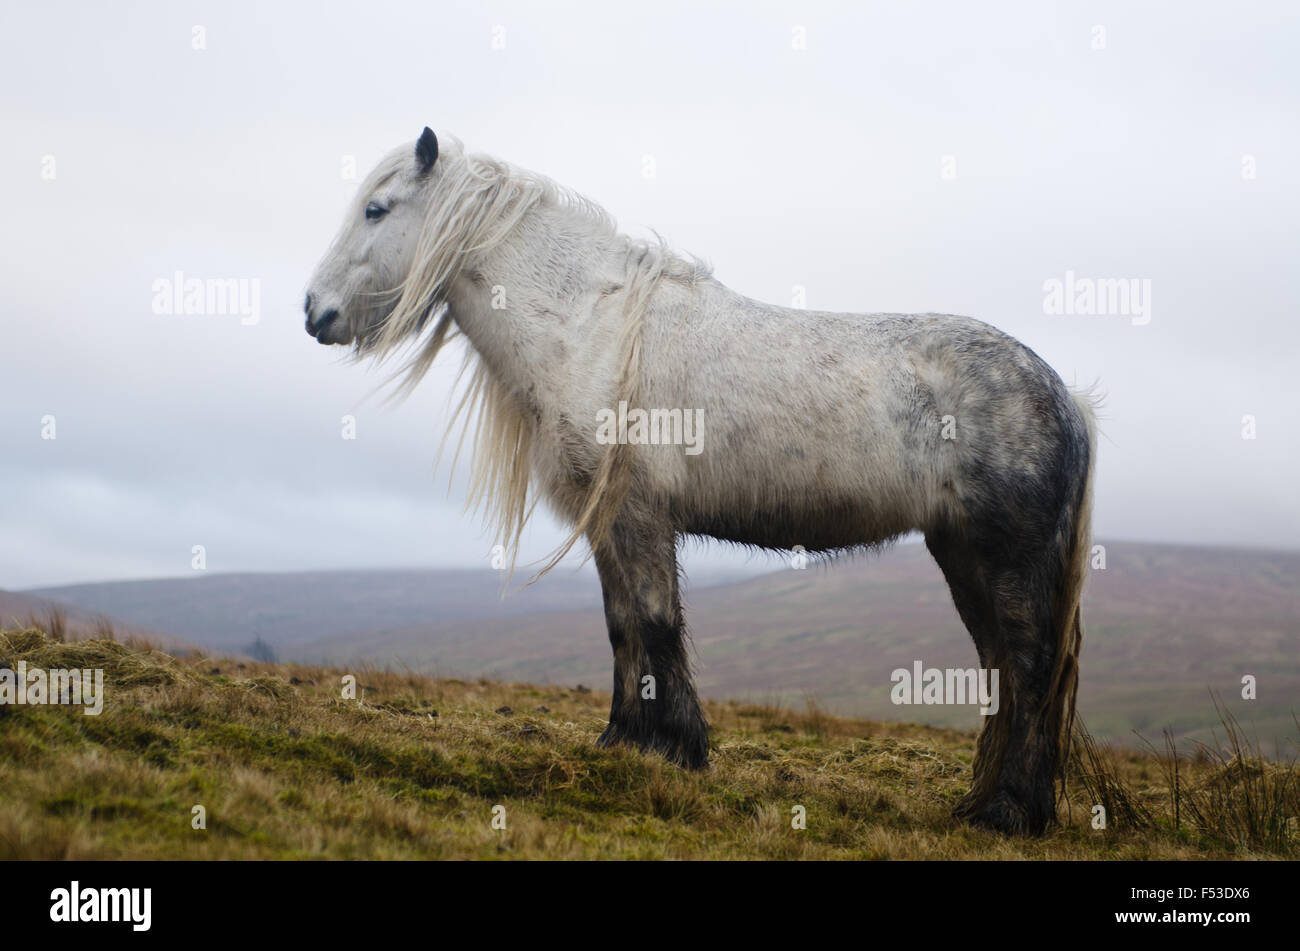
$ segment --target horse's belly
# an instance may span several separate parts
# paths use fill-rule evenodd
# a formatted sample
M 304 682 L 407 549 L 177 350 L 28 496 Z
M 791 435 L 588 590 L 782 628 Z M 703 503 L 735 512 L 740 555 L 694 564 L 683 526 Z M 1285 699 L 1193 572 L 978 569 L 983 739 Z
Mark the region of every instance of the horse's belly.
M 759 458 L 739 454 L 724 465 L 699 465 L 670 494 L 682 531 L 746 544 L 785 549 L 824 550 L 876 543 L 925 525 L 930 495 L 922 475 L 911 470 L 894 454 L 846 453 L 824 458 L 813 454 Z
M 879 543 L 903 534 L 913 527 L 899 517 L 885 518 L 854 503 L 841 503 L 814 507 L 746 508 L 694 513 L 679 529 L 684 532 L 757 547 L 790 550 L 825 551 Z

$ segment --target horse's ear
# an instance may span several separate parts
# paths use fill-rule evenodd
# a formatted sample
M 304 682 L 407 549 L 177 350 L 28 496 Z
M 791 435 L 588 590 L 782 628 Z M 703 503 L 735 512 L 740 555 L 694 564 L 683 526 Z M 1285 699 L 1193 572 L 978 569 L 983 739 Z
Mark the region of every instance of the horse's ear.
M 417 142 L 416 149 L 416 157 L 420 167 L 420 174 L 427 173 L 436 160 L 438 153 L 438 144 L 436 136 L 432 130 L 426 126 Z

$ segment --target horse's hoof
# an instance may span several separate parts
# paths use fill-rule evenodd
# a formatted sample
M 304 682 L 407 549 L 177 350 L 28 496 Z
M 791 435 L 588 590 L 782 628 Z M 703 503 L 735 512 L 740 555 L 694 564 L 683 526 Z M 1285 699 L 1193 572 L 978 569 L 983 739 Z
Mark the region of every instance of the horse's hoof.
M 683 736 L 639 736 L 610 722 L 596 741 L 598 747 L 607 748 L 619 745 L 633 746 L 644 753 L 657 753 L 675 765 L 686 769 L 699 770 L 707 768 L 709 747 L 706 731 L 703 735 Z
M 975 827 L 1007 835 L 1022 836 L 1042 836 L 1050 823 L 1051 818 L 1040 815 L 1005 794 L 997 794 L 987 802 L 977 807 L 959 805 L 954 814 L 955 818 L 963 819 Z

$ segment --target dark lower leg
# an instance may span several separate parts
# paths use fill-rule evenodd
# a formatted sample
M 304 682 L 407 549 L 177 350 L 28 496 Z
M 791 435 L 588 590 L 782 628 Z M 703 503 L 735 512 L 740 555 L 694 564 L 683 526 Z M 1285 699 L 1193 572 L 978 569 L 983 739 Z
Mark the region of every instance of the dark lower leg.
M 1055 781 L 1059 752 L 1059 739 L 1047 735 L 1043 704 L 1047 693 L 1056 646 L 1049 610 L 1052 592 L 1044 577 L 1043 562 L 1000 573 L 989 569 L 990 560 L 963 539 L 928 534 L 926 543 L 949 584 L 956 608 L 976 645 L 982 667 L 999 671 L 999 710 L 986 719 L 977 743 L 971 788 L 953 812 L 957 817 L 1006 833 L 1041 834 L 1055 817 Z
M 1014 834 L 1041 834 L 1054 820 L 1060 745 L 1047 704 L 1056 645 L 1047 598 L 1004 596 L 999 612 L 999 667 L 1001 703 L 996 722 L 985 726 L 990 753 L 987 772 L 979 786 L 981 801 L 973 801 L 967 818 L 976 823 Z
M 614 658 L 614 679 L 610 723 L 600 738 L 601 745 L 629 743 L 641 749 L 656 752 L 681 765 L 697 769 L 707 765 L 708 731 L 692 681 L 677 584 L 675 538 L 668 532 L 639 530 L 618 522 L 595 555 L 604 595 L 606 620 Z

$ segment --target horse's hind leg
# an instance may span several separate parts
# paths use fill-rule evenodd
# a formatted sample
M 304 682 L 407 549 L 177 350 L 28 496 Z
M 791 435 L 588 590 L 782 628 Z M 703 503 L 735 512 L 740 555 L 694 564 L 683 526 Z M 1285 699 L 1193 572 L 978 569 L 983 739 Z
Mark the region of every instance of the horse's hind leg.
M 971 636 L 976 648 L 981 669 L 1000 668 L 997 618 L 990 580 L 984 573 L 983 561 L 970 543 L 963 538 L 943 532 L 933 531 L 926 534 L 927 547 L 943 572 L 959 615 Z M 985 718 L 977 741 L 972 786 L 954 813 L 960 818 L 967 818 L 986 802 L 992 799 L 999 775 L 1004 742 L 995 726 L 995 714 Z
M 981 576 L 982 564 L 971 546 L 961 538 L 942 532 L 932 531 L 926 534 L 926 546 L 943 572 L 959 615 L 971 636 L 977 650 L 982 668 L 990 666 L 996 646 L 996 619 L 994 615 L 988 579 Z
M 1042 551 L 1037 564 L 1018 563 L 992 572 L 997 628 L 997 665 L 1000 675 L 1000 707 L 987 726 L 991 792 L 987 780 L 975 786 L 957 812 L 974 823 L 1010 833 L 1040 835 L 1055 819 L 1055 784 L 1060 765 L 1061 741 L 1054 718 L 1053 675 L 1060 648 L 1054 613 L 1060 580 L 1050 551 Z
M 953 813 L 976 824 L 1009 833 L 1041 834 L 1055 818 L 1055 785 L 1061 750 L 1050 696 L 1059 643 L 1054 614 L 1060 566 L 1050 545 L 1036 551 L 1029 546 L 978 549 L 968 541 L 936 535 L 926 541 L 948 580 L 957 608 L 977 647 L 982 668 L 999 670 L 998 711 L 986 717 L 977 745 L 972 786 Z
M 667 521 L 656 517 L 636 518 L 623 514 L 594 551 L 602 587 L 606 620 L 614 658 L 613 698 L 609 725 L 598 740 L 602 746 L 628 742 L 646 751 L 655 751 L 683 766 L 700 769 L 708 763 L 708 730 L 691 678 L 678 586 L 675 535 L 661 526 Z

